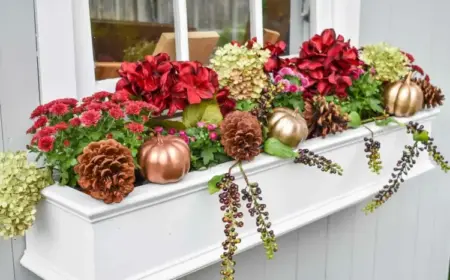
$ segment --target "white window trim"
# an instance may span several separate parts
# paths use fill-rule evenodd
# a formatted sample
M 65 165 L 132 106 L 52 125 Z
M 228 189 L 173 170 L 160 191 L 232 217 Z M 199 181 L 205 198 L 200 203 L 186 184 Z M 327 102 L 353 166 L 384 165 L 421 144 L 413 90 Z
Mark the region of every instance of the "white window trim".
M 116 79 L 110 79 L 96 82 L 92 46 L 89 7 L 89 0 L 35 0 L 37 45 L 41 102 L 45 103 L 58 98 L 68 97 L 81 98 L 90 95 L 96 91 L 101 90 L 114 91 Z M 310 24 L 311 34 L 319 33 L 326 28 L 334 28 L 338 33 L 343 34 L 346 39 L 350 39 L 355 46 L 359 46 L 360 14 L 360 0 L 310 0 Z M 177 56 L 177 60 L 189 60 L 188 32 L 186 0 L 174 0 L 174 12 Z M 252 37 L 256 37 L 258 42 L 263 42 L 263 27 L 262 0 L 250 0 L 250 29 Z M 302 13 L 297 0 L 291 0 L 291 16 L 293 13 L 292 9 L 298 9 L 298 13 Z M 295 42 L 290 42 L 292 47 Z

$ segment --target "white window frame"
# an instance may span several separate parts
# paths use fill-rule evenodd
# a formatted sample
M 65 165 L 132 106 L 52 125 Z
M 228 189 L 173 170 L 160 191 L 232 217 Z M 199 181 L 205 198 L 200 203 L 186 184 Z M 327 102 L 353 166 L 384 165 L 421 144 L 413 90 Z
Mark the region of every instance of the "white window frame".
M 58 98 L 68 97 L 81 98 L 90 95 L 99 90 L 114 90 L 117 79 L 95 81 L 95 72 L 92 45 L 89 6 L 89 0 L 35 0 L 37 44 L 37 49 L 41 102 L 45 103 Z M 360 0 L 310 0 L 310 34 L 320 33 L 324 28 L 333 28 L 339 33 L 350 39 L 355 46 L 359 46 L 360 14 Z M 173 0 L 177 60 L 189 60 L 188 30 L 186 0 Z M 256 37 L 258 42 L 263 42 L 263 17 L 262 0 L 249 0 L 250 14 L 250 31 L 252 37 Z M 298 0 L 291 0 L 291 34 L 296 31 L 302 15 Z M 291 48 L 299 48 L 301 42 L 291 42 Z

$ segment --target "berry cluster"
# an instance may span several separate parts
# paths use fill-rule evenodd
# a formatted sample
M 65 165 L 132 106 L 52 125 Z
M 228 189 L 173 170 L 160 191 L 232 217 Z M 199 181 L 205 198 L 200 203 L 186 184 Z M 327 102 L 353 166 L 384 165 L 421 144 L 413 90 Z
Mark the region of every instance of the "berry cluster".
M 440 167 L 444 172 L 448 172 L 450 169 L 448 162 L 438 150 L 437 152 L 437 147 L 434 143 L 434 138 L 430 137 L 427 137 L 427 139 L 424 139 L 422 142 L 425 146 L 429 154 L 433 159 Z M 424 127 L 423 125 L 420 125 L 416 122 L 411 122 L 407 124 L 407 131 L 408 133 L 419 134 L 425 132 Z M 428 132 L 427 135 L 428 136 Z
M 310 166 L 315 166 L 320 169 L 324 172 L 328 172 L 332 174 L 335 174 L 342 175 L 343 171 L 343 169 L 339 164 L 335 163 L 334 163 L 330 160 L 322 156 L 320 156 L 311 151 L 307 149 L 299 149 L 298 152 L 298 156 L 294 159 L 294 163 L 299 163 L 304 164 Z
M 283 90 L 282 86 L 281 84 L 275 85 L 271 84 L 266 88 L 265 88 L 261 94 L 260 98 L 257 101 L 257 106 L 253 109 L 251 111 L 252 114 L 257 117 L 260 122 L 262 127 L 267 126 L 268 120 L 269 117 L 272 112 L 273 106 L 273 101 L 275 97 L 275 95 Z
M 368 164 L 369 167 L 371 171 L 379 175 L 382 168 L 382 162 L 380 159 L 380 145 L 379 141 L 374 141 L 374 139 L 372 138 L 365 137 L 364 140 L 365 143 L 365 147 L 364 152 L 368 154 L 365 156 L 369 159 Z
M 269 213 L 266 209 L 266 204 L 261 203 L 262 199 L 261 194 L 261 189 L 257 183 L 249 183 L 247 188 L 242 190 L 242 201 L 247 201 L 246 206 L 251 216 L 256 218 L 257 231 L 261 234 L 261 239 L 263 243 L 266 250 L 266 254 L 268 259 L 272 259 L 274 254 L 278 249 L 278 248 L 273 230 L 271 230 L 271 222 L 269 222 Z
M 222 262 L 221 261 L 222 268 L 221 272 L 222 280 L 233 280 L 235 271 L 234 267 L 236 263 L 233 259 L 233 257 L 237 249 L 237 245 L 242 241 L 238 237 L 237 228 L 241 228 L 244 224 L 242 220 L 243 214 L 240 210 L 241 205 L 239 189 L 238 185 L 234 183 L 234 177 L 228 173 L 224 175 L 221 181 L 217 183 L 217 187 L 221 189 L 221 192 L 219 196 L 219 200 L 221 204 L 220 208 L 224 213 L 222 220 L 226 226 L 224 231 L 226 239 L 222 244 L 224 252 L 221 256 Z

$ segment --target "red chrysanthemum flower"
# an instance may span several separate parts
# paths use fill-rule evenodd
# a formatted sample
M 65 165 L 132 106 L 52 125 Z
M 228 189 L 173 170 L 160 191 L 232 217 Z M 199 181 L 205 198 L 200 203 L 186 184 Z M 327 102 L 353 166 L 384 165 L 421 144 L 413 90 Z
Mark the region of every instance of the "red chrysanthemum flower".
M 119 103 L 123 103 L 130 100 L 130 93 L 125 90 L 119 90 L 111 96 L 111 100 L 114 102 Z
M 66 130 L 68 128 L 68 124 L 65 122 L 61 122 L 57 124 L 53 127 L 58 131 L 63 130 Z
M 55 103 L 50 107 L 49 108 L 49 112 L 56 116 L 61 116 L 65 115 L 68 111 L 68 105 L 63 103 Z
M 63 145 L 66 147 L 69 147 L 70 145 L 70 141 L 66 139 L 63 141 Z
M 106 98 L 110 98 L 112 94 L 113 93 L 110 93 L 106 91 L 101 91 L 99 92 L 98 92 L 94 94 L 93 94 L 92 98 L 97 101 L 102 101 Z
M 26 134 L 32 134 L 36 132 L 36 127 L 35 129 L 33 125 L 32 128 L 31 126 L 28 130 L 27 128 Z
M 41 151 L 45 152 L 49 152 L 49 151 L 53 150 L 54 145 L 54 141 L 55 141 L 54 137 L 50 136 L 46 136 L 39 138 L 38 143 L 38 147 Z
M 125 116 L 125 115 L 121 109 L 119 108 L 112 108 L 108 111 L 110 115 L 110 116 L 117 120 L 120 119 L 124 118 Z
M 136 133 L 142 133 L 144 130 L 144 125 L 143 125 L 139 123 L 134 122 L 130 123 L 126 125 L 127 129 L 129 129 L 131 132 Z
M 73 98 L 64 98 L 56 100 L 55 101 L 55 102 L 60 103 L 66 104 L 67 105 L 71 107 L 75 107 L 77 105 L 78 101 L 77 99 Z
M 50 136 L 54 135 L 57 131 L 54 127 L 44 127 L 37 131 L 37 132 L 33 137 L 31 141 L 32 144 L 36 144 L 37 140 L 43 137 Z
M 48 121 L 48 118 L 45 116 L 40 116 L 35 122 L 33 126 L 36 129 L 40 128 L 46 125 Z
M 76 117 L 74 118 L 69 121 L 70 125 L 74 126 L 75 127 L 79 126 L 81 125 L 81 121 L 80 118 Z
M 134 102 L 130 102 L 126 104 L 125 111 L 127 115 L 139 115 L 141 111 L 142 107 L 140 103 Z
M 216 96 L 217 103 L 219 104 L 220 110 L 222 114 L 224 117 L 229 113 L 235 110 L 236 105 L 236 101 L 233 99 L 229 98 L 229 89 L 225 87 L 225 88 L 220 89 Z
M 79 105 L 81 106 L 78 106 L 74 108 L 73 107 L 72 113 L 75 114 L 80 114 L 84 112 L 85 110 L 84 106 L 83 105 Z
M 80 118 L 82 124 L 88 127 L 96 125 L 101 118 L 101 114 L 99 111 L 91 110 L 90 110 L 83 113 Z
M 30 116 L 30 119 L 33 119 L 46 113 L 47 113 L 46 107 L 44 105 L 40 105 L 36 107 L 32 112 Z
M 88 110 L 95 110 L 99 111 L 102 110 L 103 106 L 102 103 L 93 102 L 88 104 L 84 107 Z

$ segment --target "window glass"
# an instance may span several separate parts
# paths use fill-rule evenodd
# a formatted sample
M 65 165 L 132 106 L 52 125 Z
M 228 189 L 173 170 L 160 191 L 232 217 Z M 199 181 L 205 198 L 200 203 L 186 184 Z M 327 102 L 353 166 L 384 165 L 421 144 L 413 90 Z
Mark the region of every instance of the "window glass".
M 200 61 L 206 63 L 216 47 L 225 45 L 233 40 L 242 43 L 248 40 L 250 32 L 249 11 L 249 0 L 186 0 L 188 24 L 189 28 L 195 32 L 190 32 L 189 36 L 190 50 L 190 59 Z
M 173 0 L 89 0 L 94 57 L 96 68 L 96 80 L 118 77 L 117 71 L 122 61 L 135 61 L 141 59 L 146 55 L 155 54 L 159 52 L 167 52 L 175 59 L 174 19 L 173 14 Z M 164 32 L 165 36 L 161 36 Z
M 286 41 L 286 54 L 298 54 L 301 43 L 309 38 L 309 0 L 263 0 L 263 10 L 264 32 L 264 41 L 274 43 L 280 40 Z

